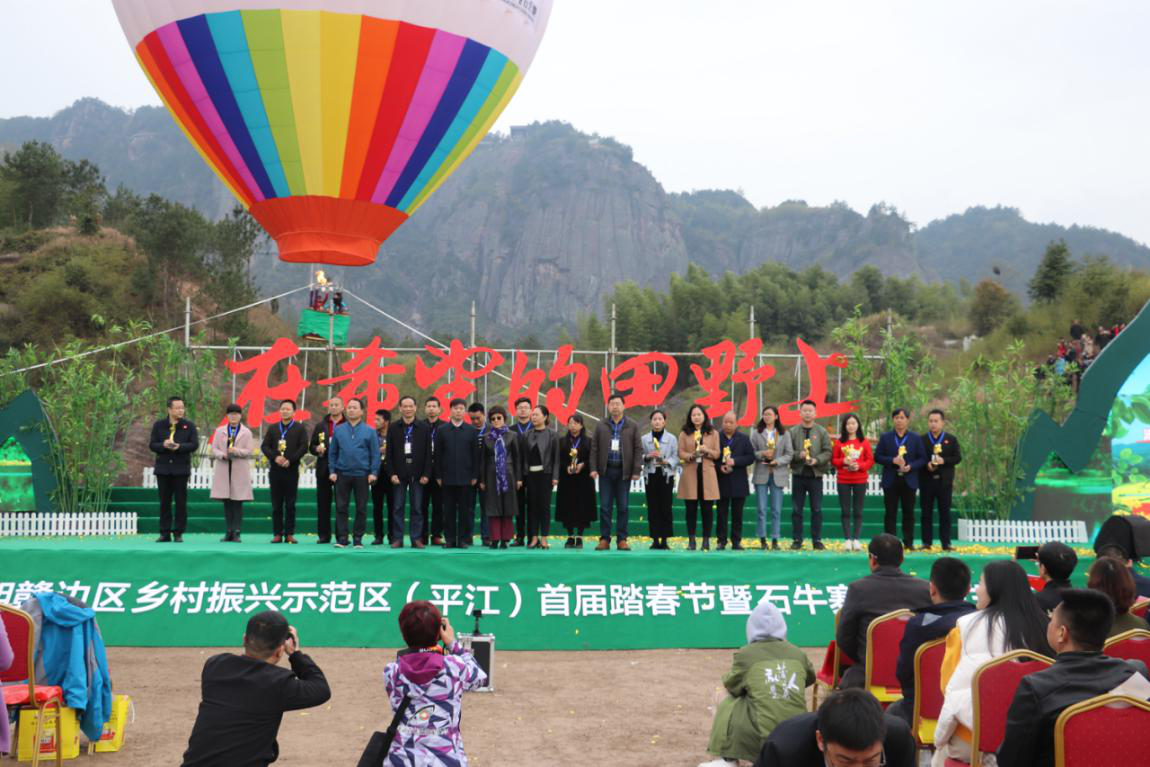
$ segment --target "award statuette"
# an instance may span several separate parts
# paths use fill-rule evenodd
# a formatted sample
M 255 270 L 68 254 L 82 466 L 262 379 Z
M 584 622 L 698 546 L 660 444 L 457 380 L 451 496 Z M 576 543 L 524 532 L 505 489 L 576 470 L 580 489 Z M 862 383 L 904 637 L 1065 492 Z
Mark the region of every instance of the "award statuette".
M 942 447 L 941 443 L 937 443 L 933 445 L 933 451 L 932 462 L 936 465 L 941 464 L 941 457 Z
M 804 460 L 808 460 L 810 457 L 810 451 L 812 442 L 810 438 L 803 439 L 803 446 Z
M 285 455 L 287 447 L 287 443 L 285 439 L 281 438 L 278 442 L 278 448 L 279 454 L 282 458 Z
M 725 462 L 731 458 L 731 448 L 728 446 L 724 446 L 722 449 L 722 461 Z
M 174 442 L 174 438 L 176 430 L 176 424 L 170 424 L 169 441 Z
M 569 452 L 569 473 L 575 473 L 578 465 L 578 451 L 577 447 L 572 447 Z
M 905 457 L 907 453 L 906 445 L 902 445 L 898 447 L 898 455 L 901 457 Z
M 695 462 L 700 464 L 703 462 L 702 443 L 702 433 L 697 428 L 694 435 L 695 447 Z

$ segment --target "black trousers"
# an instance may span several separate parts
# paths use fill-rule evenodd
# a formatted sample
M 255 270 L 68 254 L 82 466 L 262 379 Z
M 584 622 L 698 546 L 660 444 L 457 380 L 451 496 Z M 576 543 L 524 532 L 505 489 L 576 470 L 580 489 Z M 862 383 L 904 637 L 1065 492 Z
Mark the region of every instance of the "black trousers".
M 421 511 L 422 517 L 428 524 L 429 530 L 425 528 L 425 543 L 428 542 L 428 533 L 431 538 L 443 537 L 444 531 L 442 500 L 442 489 L 435 480 L 431 478 L 423 490 Z
M 269 488 L 272 507 L 273 532 L 274 536 L 294 536 L 296 517 L 296 504 L 298 491 L 299 475 L 298 470 L 290 469 L 284 470 L 273 469 L 269 471 Z
M 858 540 L 861 532 L 863 511 L 867 485 L 863 483 L 855 484 L 847 484 L 839 483 L 837 487 L 839 497 L 843 535 L 847 540 Z
M 686 526 L 689 537 L 695 537 L 696 532 L 697 514 L 701 507 L 703 535 L 704 539 L 709 539 L 712 531 L 712 512 L 714 500 L 685 500 Z
M 648 516 L 649 534 L 653 539 L 660 540 L 670 537 L 673 533 L 672 505 L 673 501 L 673 481 L 662 471 L 658 471 L 646 475 L 645 488 Z
M 794 474 L 791 481 L 792 497 L 792 539 L 799 542 L 803 541 L 803 512 L 806 499 L 809 497 L 811 514 L 811 530 L 812 540 L 816 542 L 821 541 L 823 487 L 822 476 L 804 476 L 800 474 Z
M 440 488 L 442 492 L 443 512 L 443 523 L 445 542 L 448 547 L 460 547 L 465 541 L 470 544 L 474 518 L 474 503 L 473 488 L 469 486 L 444 485 Z
M 953 484 L 937 478 L 920 479 L 920 500 L 922 535 L 923 546 L 933 546 L 933 511 L 937 501 L 939 517 L 939 538 L 943 547 L 949 547 L 951 543 L 951 516 Z
M 243 501 L 231 500 L 223 500 L 226 526 L 226 531 L 230 534 L 239 534 L 242 532 L 243 510 Z
M 390 481 L 382 465 L 377 473 L 377 481 L 372 487 L 373 532 L 376 539 L 387 539 L 390 534 L 390 527 L 394 502 L 394 497 Z M 386 517 L 383 513 L 385 506 L 387 511 Z
M 544 472 L 529 473 L 526 476 L 526 490 L 528 513 L 528 525 L 527 534 L 531 537 L 543 537 L 549 535 L 551 516 L 552 491 L 553 487 L 551 474 Z
M 355 541 L 361 541 L 366 528 L 366 515 L 370 489 L 367 476 L 358 476 L 338 475 L 336 485 L 336 532 L 338 541 L 346 544 L 348 540 L 349 514 L 350 496 L 354 491 L 356 506 L 352 536 Z
M 903 541 L 905 547 L 913 545 L 914 538 L 915 518 L 914 508 L 916 492 L 915 488 L 910 487 L 905 476 L 898 476 L 890 488 L 884 488 L 884 502 L 885 506 L 884 531 L 889 534 L 896 535 L 896 517 L 901 506 Z
M 156 474 L 160 503 L 160 518 L 159 523 L 161 535 L 166 536 L 173 534 L 182 535 L 186 529 L 187 513 L 187 487 L 190 476 L 184 475 L 177 476 L 162 474 Z M 174 521 L 172 511 L 173 503 L 175 508 Z
M 743 513 L 746 501 L 746 497 L 720 498 L 716 506 L 717 528 L 717 539 L 720 544 L 725 544 L 728 539 L 728 512 L 730 520 L 730 540 L 732 544 L 741 543 L 743 522 Z
M 517 496 L 518 509 L 515 521 L 516 539 L 522 542 L 525 538 L 527 525 L 527 492 L 519 492 Z
M 317 527 L 317 535 L 321 543 L 331 541 L 332 502 L 335 494 L 335 486 L 329 479 L 329 472 L 325 469 L 322 473 L 317 469 L 316 483 Z

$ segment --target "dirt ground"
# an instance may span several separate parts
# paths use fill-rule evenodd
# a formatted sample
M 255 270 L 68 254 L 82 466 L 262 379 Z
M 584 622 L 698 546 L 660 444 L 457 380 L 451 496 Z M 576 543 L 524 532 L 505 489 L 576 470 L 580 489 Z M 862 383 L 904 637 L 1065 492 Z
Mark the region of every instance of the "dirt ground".
M 535 767 L 543 764 L 564 767 L 625 763 L 632 767 L 692 767 L 711 758 L 705 753 L 716 693 L 731 661 L 732 650 L 655 650 L 598 652 L 496 652 L 495 693 L 476 693 L 465 696 L 463 723 L 464 740 L 470 763 L 479 767 Z M 199 675 L 203 660 L 220 650 L 205 648 L 110 648 L 108 652 L 116 691 L 132 695 L 136 713 L 121 753 L 82 756 L 71 764 L 103 764 L 112 767 L 176 767 L 185 748 L 199 702 Z M 286 714 L 279 732 L 280 765 L 300 767 L 354 767 L 371 731 L 383 728 L 390 717 L 380 673 L 395 652 L 381 650 L 305 648 L 326 673 L 334 697 L 320 708 Z M 807 650 L 817 665 L 820 650 Z

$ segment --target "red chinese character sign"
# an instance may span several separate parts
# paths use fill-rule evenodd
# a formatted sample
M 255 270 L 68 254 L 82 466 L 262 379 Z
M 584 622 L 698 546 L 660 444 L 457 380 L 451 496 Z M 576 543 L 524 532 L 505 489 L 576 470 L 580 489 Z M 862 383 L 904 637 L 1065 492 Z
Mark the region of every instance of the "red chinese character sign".
M 365 347 L 357 351 L 341 368 L 347 374 L 318 381 L 319 385 L 330 386 L 345 382 L 335 395 L 346 403 L 349 399 L 358 398 L 364 402 L 364 412 L 369 416 L 375 413 L 377 409 L 394 407 L 398 404 L 400 395 L 397 386 L 384 381 L 386 376 L 403 376 L 406 370 L 402 364 L 390 361 L 397 357 L 396 352 L 382 348 L 381 341 L 378 335 Z
M 304 378 L 297 365 L 290 363 L 286 365 L 286 380 L 276 385 L 270 383 L 271 374 L 280 363 L 287 361 L 299 354 L 299 347 L 289 339 L 279 338 L 267 352 L 245 360 L 227 360 L 224 365 L 236 377 L 251 374 L 237 398 L 237 404 L 246 409 L 248 426 L 253 429 L 260 427 L 262 423 L 273 423 L 279 420 L 278 405 L 281 400 L 288 399 L 299 401 L 300 396 L 311 384 Z M 268 398 L 272 398 L 277 408 L 267 413 L 265 403 Z M 306 421 L 310 418 L 310 412 L 299 410 L 296 418 Z
M 573 348 L 570 344 L 559 347 L 549 371 L 545 371 L 540 368 L 527 369 L 529 355 L 516 351 L 509 388 L 508 407 L 512 410 L 515 400 L 525 396 L 535 403 L 539 403 L 542 386 L 546 382 L 557 384 L 545 392 L 543 401 L 555 422 L 563 425 L 578 409 L 579 401 L 589 381 L 589 374 L 585 365 L 571 362 Z M 571 390 L 565 393 L 558 385 L 568 376 L 571 380 Z
M 776 371 L 771 364 L 756 365 L 762 346 L 761 339 L 750 339 L 736 347 L 732 341 L 726 340 L 706 348 L 701 353 L 710 361 L 706 369 L 696 364 L 691 364 L 691 370 L 705 393 L 694 401 L 704 408 L 709 418 L 719 418 L 734 409 L 731 399 L 732 392 L 722 388 L 729 378 L 733 385 L 745 386 L 745 405 L 737 423 L 744 427 L 753 425 L 760 417 L 758 402 L 758 386 L 773 377 Z
M 450 416 L 447 405 L 454 398 L 468 399 L 478 390 L 474 382 L 499 367 L 504 361 L 503 355 L 489 348 L 479 347 L 468 349 L 463 346 L 462 342 L 457 339 L 451 342 L 449 348 L 445 350 L 430 346 L 425 347 L 428 353 L 438 360 L 432 365 L 426 365 L 422 359 L 416 359 L 415 378 L 417 386 L 424 390 L 434 386 L 450 374 L 450 380 L 434 388 L 434 396 L 438 398 L 443 406 L 442 419 L 447 421 Z M 474 370 L 468 370 L 465 363 L 478 355 L 485 355 L 487 362 L 481 366 L 476 366 Z

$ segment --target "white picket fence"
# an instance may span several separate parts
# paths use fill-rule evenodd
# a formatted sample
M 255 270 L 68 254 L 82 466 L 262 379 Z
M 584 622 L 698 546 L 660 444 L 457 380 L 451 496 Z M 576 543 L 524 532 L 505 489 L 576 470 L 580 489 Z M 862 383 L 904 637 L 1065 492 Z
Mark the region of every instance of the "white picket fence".
M 974 520 L 960 518 L 958 522 L 958 538 L 965 541 L 1007 543 L 1040 544 L 1051 541 L 1060 541 L 1064 543 L 1085 543 L 1089 541 L 1085 521 L 1028 521 L 1006 520 Z
M 85 536 L 136 535 L 138 531 L 138 521 L 137 514 L 133 512 L 114 512 L 70 514 L 62 513 L 41 514 L 28 512 L 20 513 L 0 513 L 0 537 L 61 536 Z

